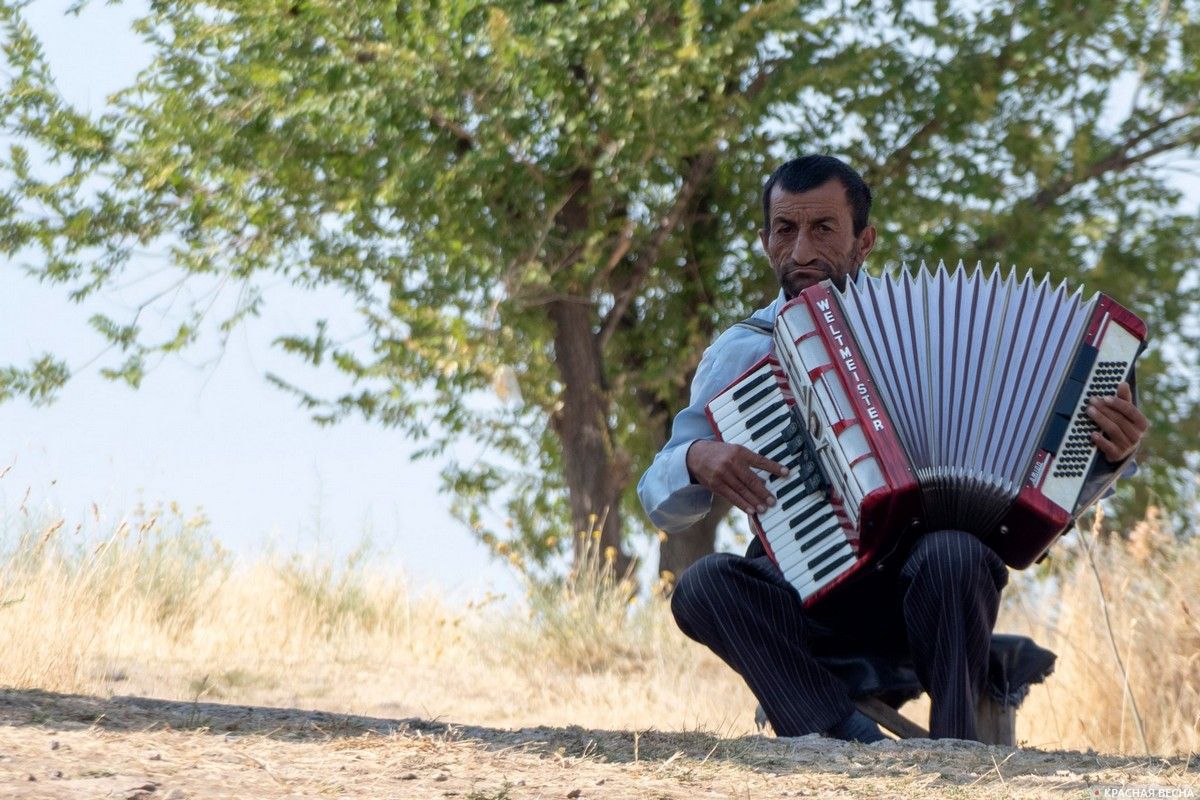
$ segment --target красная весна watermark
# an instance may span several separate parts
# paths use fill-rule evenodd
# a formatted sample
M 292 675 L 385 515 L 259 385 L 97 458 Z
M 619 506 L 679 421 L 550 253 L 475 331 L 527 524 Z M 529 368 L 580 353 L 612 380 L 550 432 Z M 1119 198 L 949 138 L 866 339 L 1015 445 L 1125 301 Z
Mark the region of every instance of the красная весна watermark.
M 1198 790 L 1194 787 L 1169 786 L 1138 784 L 1121 785 L 1095 786 L 1088 791 L 1087 796 L 1101 798 L 1196 798 Z

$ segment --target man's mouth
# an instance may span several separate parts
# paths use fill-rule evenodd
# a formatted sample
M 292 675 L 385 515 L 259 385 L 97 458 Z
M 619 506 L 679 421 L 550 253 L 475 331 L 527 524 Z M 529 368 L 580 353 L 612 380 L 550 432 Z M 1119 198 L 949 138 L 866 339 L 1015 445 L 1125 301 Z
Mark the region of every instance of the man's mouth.
M 795 267 L 789 270 L 785 273 L 785 277 L 791 280 L 813 280 L 820 281 L 831 277 L 831 273 L 822 268 L 814 266 L 805 266 L 801 267 Z

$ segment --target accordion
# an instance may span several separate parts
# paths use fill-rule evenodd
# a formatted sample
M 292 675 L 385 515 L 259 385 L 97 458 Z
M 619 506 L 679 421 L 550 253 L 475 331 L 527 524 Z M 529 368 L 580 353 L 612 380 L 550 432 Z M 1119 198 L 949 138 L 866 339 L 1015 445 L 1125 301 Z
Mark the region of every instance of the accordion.
M 929 530 L 958 529 L 979 537 L 1012 568 L 1025 569 L 1111 485 L 1126 464 L 1109 463 L 1090 440 L 1097 427 L 1085 413 L 1088 398 L 1113 394 L 1119 382 L 1132 380 L 1134 361 L 1144 348 L 1145 324 L 1103 293 L 1084 300 L 1082 292 L 999 269 L 966 271 L 960 263 L 956 271 L 920 269 L 893 277 L 860 276 L 840 290 L 828 280 L 807 289 L 781 308 L 773 329 L 773 350 L 712 399 L 705 410 L 718 438 L 747 447 L 789 468 L 786 478 L 758 470 L 777 502 L 750 522 L 768 554 L 809 606 L 867 567 L 879 564 L 908 538 Z

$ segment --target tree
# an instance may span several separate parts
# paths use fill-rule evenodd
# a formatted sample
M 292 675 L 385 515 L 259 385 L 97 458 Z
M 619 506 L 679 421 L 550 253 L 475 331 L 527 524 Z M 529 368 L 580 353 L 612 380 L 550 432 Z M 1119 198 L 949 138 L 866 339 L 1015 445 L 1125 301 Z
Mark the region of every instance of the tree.
M 777 292 L 755 245 L 761 182 L 775 161 L 788 154 L 833 149 L 861 168 L 875 188 L 882 243 L 875 263 L 942 256 L 1015 263 L 1107 289 L 1151 319 L 1156 339 L 1139 378 L 1155 425 L 1144 459 L 1159 493 L 1174 490 L 1183 453 L 1200 446 L 1196 398 L 1178 364 L 1197 364 L 1195 335 L 1185 328 L 1200 298 L 1188 271 L 1196 265 L 1199 227 L 1168 182 L 1170 161 L 1200 150 L 1197 6 L 1010 4 L 796 3 L 485 3 L 182 2 L 156 2 L 137 28 L 157 53 L 154 63 L 100 115 L 88 115 L 64 103 L 17 3 L 2 4 L 10 82 L 2 102 L 5 133 L 16 141 L 2 167 L 10 180 L 0 200 L 0 247 L 83 301 L 128 271 L 133 249 L 163 243 L 184 279 L 217 279 L 240 294 L 221 331 L 258 312 L 264 278 L 282 276 L 300 286 L 334 286 L 355 300 L 367 337 L 355 343 L 335 340 L 326 329 L 281 332 L 280 347 L 315 366 L 332 361 L 349 379 L 342 395 L 323 398 L 275 377 L 321 422 L 357 413 L 425 439 L 431 456 L 462 436 L 486 443 L 496 458 L 443 472 L 459 513 L 487 542 L 542 558 L 563 545 L 565 531 L 593 532 L 621 568 L 623 531 L 645 527 L 632 487 L 686 399 L 691 374 L 712 335 Z M 136 386 L 150 354 L 184 349 L 204 328 L 204 309 L 194 308 L 167 339 L 151 340 L 137 319 L 93 318 L 96 329 L 125 354 L 107 373 Z M 0 372 L 0 391 L 47 399 L 70 376 L 49 353 L 37 363 Z M 662 566 L 677 570 L 712 546 L 715 517 L 671 542 Z M 488 389 L 516 378 L 520 402 L 494 403 Z M 507 508 L 511 533 L 483 512 L 496 501 Z M 1127 112 L 1114 117 L 1113 104 L 1131 86 Z

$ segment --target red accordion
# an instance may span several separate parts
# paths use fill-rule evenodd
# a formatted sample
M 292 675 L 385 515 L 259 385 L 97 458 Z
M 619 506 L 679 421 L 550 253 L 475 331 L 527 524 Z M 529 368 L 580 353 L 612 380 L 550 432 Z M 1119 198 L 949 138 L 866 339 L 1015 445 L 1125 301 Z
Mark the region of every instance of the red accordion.
M 778 500 L 768 511 L 750 519 L 767 552 L 809 605 L 923 531 L 952 528 L 977 535 L 1012 568 L 1026 568 L 1111 485 L 1125 464 L 1110 464 L 1090 441 L 1096 426 L 1084 412 L 1088 398 L 1112 394 L 1119 382 L 1131 379 L 1134 362 L 1144 347 L 1145 323 L 1104 294 L 1090 297 L 1013 273 L 966 271 L 961 266 L 953 272 L 921 270 L 896 277 L 860 277 L 840 290 L 828 281 L 807 289 L 781 309 L 774 326 L 773 351 L 715 397 L 705 410 L 720 439 L 744 445 L 790 468 L 786 478 L 759 473 Z

